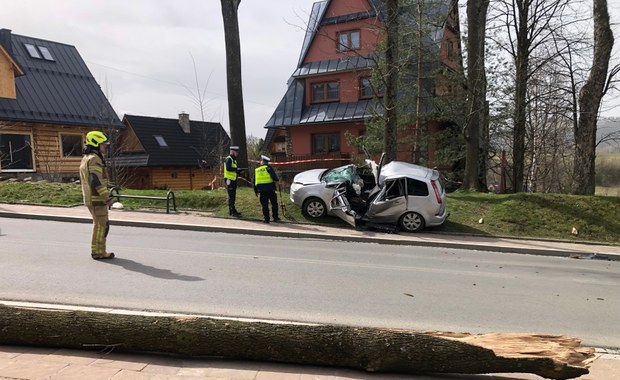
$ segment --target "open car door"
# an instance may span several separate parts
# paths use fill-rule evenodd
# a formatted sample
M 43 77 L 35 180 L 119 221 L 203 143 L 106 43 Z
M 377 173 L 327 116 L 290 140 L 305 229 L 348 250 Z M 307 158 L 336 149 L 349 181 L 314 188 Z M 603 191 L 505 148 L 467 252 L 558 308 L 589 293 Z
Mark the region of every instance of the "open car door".
M 408 205 L 408 200 L 406 188 L 406 177 L 399 177 L 397 178 L 389 178 L 384 180 L 381 190 L 371 202 L 365 215 L 368 221 L 375 223 L 394 223 L 403 214 L 407 211 Z
M 356 217 L 356 213 L 352 210 L 350 205 L 346 197 L 346 191 L 345 186 L 346 185 L 342 184 L 334 189 L 334 194 L 330 203 L 329 207 L 332 214 L 338 217 L 343 220 L 349 224 L 353 227 L 356 227 L 355 222 Z

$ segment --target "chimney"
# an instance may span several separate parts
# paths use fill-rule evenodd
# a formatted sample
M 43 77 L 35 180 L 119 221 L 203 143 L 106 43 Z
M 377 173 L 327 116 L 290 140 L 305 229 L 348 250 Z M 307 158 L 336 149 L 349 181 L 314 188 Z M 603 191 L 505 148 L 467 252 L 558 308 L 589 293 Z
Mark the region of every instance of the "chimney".
M 6 29 L 2 28 L 4 29 L 0 29 L 0 43 L 9 54 L 12 54 L 12 44 L 11 31 L 10 29 Z
M 179 114 L 179 124 L 182 128 L 183 132 L 189 134 L 190 132 L 190 123 L 189 114 L 183 112 Z

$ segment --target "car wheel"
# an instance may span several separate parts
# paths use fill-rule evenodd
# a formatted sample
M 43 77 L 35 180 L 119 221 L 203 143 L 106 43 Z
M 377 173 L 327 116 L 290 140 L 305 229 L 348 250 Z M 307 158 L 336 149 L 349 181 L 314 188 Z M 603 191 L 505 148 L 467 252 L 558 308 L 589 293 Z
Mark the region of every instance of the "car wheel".
M 326 213 L 326 206 L 324 202 L 318 198 L 310 198 L 304 201 L 302 209 L 304 214 L 308 217 L 313 218 L 318 218 L 323 217 Z
M 417 232 L 423 229 L 425 225 L 424 218 L 420 214 L 413 212 L 407 212 L 400 218 L 399 223 L 400 227 L 407 232 Z

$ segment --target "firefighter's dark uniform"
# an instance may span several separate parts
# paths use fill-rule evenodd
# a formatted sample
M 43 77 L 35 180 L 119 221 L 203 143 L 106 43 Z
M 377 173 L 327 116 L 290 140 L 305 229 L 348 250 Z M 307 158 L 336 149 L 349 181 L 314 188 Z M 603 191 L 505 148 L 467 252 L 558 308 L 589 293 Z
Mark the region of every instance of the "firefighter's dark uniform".
M 111 258 L 115 255 L 106 251 L 106 239 L 109 231 L 108 204 L 110 201 L 109 192 L 107 186 L 107 180 L 104 168 L 105 164 L 100 152 L 97 149 L 87 146 L 80 165 L 80 177 L 84 203 L 90 212 L 93 218 L 93 227 L 91 245 L 91 255 L 93 259 Z
M 277 222 L 280 221 L 278 211 L 278 207 L 276 191 L 276 184 L 279 179 L 273 168 L 268 164 L 269 160 L 267 156 L 261 156 L 261 165 L 255 169 L 254 189 L 255 193 L 259 195 L 259 197 L 265 224 L 270 222 L 269 207 L 269 202 L 271 205 L 273 220 Z

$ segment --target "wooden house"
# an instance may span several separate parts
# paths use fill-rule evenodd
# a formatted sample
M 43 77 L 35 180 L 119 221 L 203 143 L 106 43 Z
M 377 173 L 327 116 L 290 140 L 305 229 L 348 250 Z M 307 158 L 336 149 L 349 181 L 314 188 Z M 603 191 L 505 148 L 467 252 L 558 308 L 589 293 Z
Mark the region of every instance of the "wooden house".
M 221 175 L 223 159 L 227 156 L 230 138 L 220 123 L 191 121 L 188 114 L 182 112 L 177 119 L 171 119 L 131 115 L 124 115 L 123 122 L 126 126 L 114 140 L 112 157 L 107 161 L 112 178 L 119 186 L 138 189 L 155 189 L 188 190 L 212 188 L 223 184 Z
M 382 0 L 325 0 L 314 3 L 297 66 L 288 82 L 288 87 L 281 101 L 266 124 L 267 132 L 263 149 L 277 160 L 304 160 L 317 162 L 318 166 L 326 167 L 331 164 L 326 160 L 351 157 L 361 154 L 358 149 L 348 144 L 346 134 L 356 138 L 366 133 L 368 118 L 383 114 L 381 89 L 371 83 L 371 72 L 377 65 L 378 45 L 384 38 L 383 24 L 386 3 Z M 446 91 L 441 85 L 442 75 L 447 71 L 462 72 L 457 2 L 453 0 L 439 0 L 434 3 L 433 16 L 441 22 L 425 26 L 427 33 L 424 38 L 434 59 L 433 67 L 426 67 L 426 78 L 430 72 L 437 73 L 431 80 L 426 80 L 420 88 L 426 98 L 437 96 Z M 411 125 L 399 133 L 398 160 L 412 161 L 412 147 L 404 137 L 414 134 L 417 126 Z M 445 123 L 437 120 L 427 120 L 425 127 L 432 132 L 445 127 Z M 432 109 L 431 101 L 421 106 L 420 112 L 428 112 Z M 408 22 L 413 24 L 417 22 L 414 15 Z M 433 151 L 431 147 L 428 160 L 432 161 Z
M 67 44 L 13 34 L 9 29 L 0 29 L 0 90 L 8 97 L 0 97 L 0 174 L 3 178 L 10 177 L 44 179 L 55 181 L 77 178 L 85 134 L 96 129 L 109 131 L 124 127 L 75 47 Z

